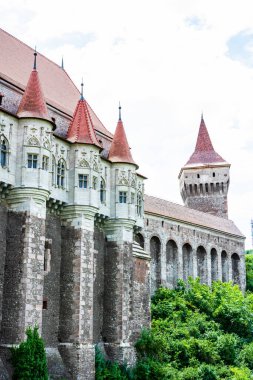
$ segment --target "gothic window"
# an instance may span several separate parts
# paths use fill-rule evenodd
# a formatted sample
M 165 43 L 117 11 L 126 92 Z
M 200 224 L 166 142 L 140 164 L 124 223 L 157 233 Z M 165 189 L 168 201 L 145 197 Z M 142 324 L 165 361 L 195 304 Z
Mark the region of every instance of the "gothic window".
M 100 201 L 101 203 L 105 203 L 106 199 L 106 191 L 105 182 L 103 178 L 101 178 L 100 185 Z
M 240 258 L 238 254 L 237 253 L 233 253 L 231 257 L 232 261 L 232 278 L 234 283 L 236 284 L 240 284 Z
M 184 244 L 182 249 L 183 253 L 183 277 L 184 281 L 187 281 L 189 276 L 193 276 L 193 252 L 192 248 L 190 244 L 186 243 L 187 244 Z
M 88 185 L 88 175 L 80 174 L 79 175 L 79 188 L 87 189 Z
M 138 216 L 142 216 L 142 197 L 140 193 L 138 193 L 137 196 L 137 214 Z
M 213 281 L 217 281 L 218 277 L 218 257 L 217 252 L 215 248 L 212 248 L 211 251 L 211 280 Z
M 207 256 L 205 248 L 203 246 L 199 246 L 197 249 L 197 274 L 200 279 L 200 282 L 203 283 L 207 283 Z
M 38 165 L 38 155 L 36 154 L 28 154 L 28 160 L 27 162 L 28 168 L 36 169 Z
M 49 167 L 49 157 L 44 155 L 43 154 L 42 161 L 42 170 L 48 171 Z
M 95 191 L 97 188 L 97 177 L 94 176 L 93 179 L 93 183 L 92 187 Z
M 166 245 L 166 276 L 167 286 L 171 288 L 175 287 L 177 283 L 178 275 L 178 248 L 176 244 L 173 240 L 169 240 Z
M 134 238 L 134 239 L 144 250 L 144 238 L 142 234 L 138 233 L 137 233 Z
M 8 148 L 8 144 L 7 139 L 3 136 L 1 136 L 1 166 L 3 167 L 7 166 L 7 160 Z
M 55 181 L 56 165 L 56 161 L 54 156 L 52 156 L 52 185 L 55 185 Z
M 123 191 L 120 191 L 119 194 L 119 203 L 127 203 L 127 192 Z
M 57 186 L 63 188 L 65 184 L 65 161 L 62 159 L 61 158 L 58 162 L 57 169 Z

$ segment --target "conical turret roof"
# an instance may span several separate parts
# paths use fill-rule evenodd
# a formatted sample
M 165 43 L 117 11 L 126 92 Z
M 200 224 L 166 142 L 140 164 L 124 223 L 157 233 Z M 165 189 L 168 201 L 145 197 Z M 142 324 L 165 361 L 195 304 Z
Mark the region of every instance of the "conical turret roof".
M 77 104 L 74 114 L 72 122 L 70 124 L 67 135 L 67 140 L 76 143 L 81 143 L 95 145 L 101 148 L 101 146 L 98 141 L 96 136 L 92 119 L 89 110 L 86 100 L 83 98 L 82 94 L 81 97 Z
M 51 121 L 49 117 L 47 108 L 42 89 L 39 78 L 38 72 L 36 68 L 36 57 L 37 53 L 35 52 L 34 68 L 31 73 L 24 93 L 20 104 L 17 112 L 17 116 L 21 118 L 21 117 L 36 118 L 45 119 Z
M 127 139 L 122 120 L 121 119 L 121 114 L 120 114 L 116 129 L 110 149 L 108 159 L 112 162 L 126 163 L 130 163 L 135 165 L 137 166 L 132 157 L 129 145 Z
M 202 115 L 197 140 L 194 152 L 188 161 L 185 166 L 188 166 L 194 164 L 203 164 L 222 163 L 222 162 L 226 163 L 226 161 L 214 150 L 209 134 Z

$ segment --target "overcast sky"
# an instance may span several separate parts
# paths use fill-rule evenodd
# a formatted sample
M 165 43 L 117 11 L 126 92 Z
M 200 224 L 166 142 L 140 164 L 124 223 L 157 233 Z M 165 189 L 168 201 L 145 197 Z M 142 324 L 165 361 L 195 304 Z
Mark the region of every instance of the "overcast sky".
M 134 159 L 139 164 L 141 173 L 147 176 L 146 193 L 178 203 L 182 203 L 179 191 L 178 176 L 180 170 L 194 150 L 202 111 L 215 150 L 231 164 L 231 176 L 229 194 L 229 216 L 247 237 L 246 248 L 251 248 L 250 220 L 253 215 L 253 12 L 252 0 L 84 0 L 61 1 L 9 0 L 0 4 L 1 27 L 31 46 L 37 46 L 38 51 L 60 64 L 63 55 L 65 69 L 78 87 L 84 77 L 84 95 L 107 129 L 114 133 L 118 117 L 118 101 L 122 103 L 122 117 Z

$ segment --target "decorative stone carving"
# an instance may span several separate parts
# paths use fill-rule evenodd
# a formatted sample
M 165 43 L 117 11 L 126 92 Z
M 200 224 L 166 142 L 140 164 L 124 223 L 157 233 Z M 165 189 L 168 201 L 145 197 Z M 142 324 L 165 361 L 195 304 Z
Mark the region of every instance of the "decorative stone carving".
M 28 138 L 28 145 L 35 146 L 40 146 L 39 140 L 34 136 L 32 136 Z
M 79 167 L 85 168 L 83 167 L 89 167 L 89 165 L 88 161 L 84 158 L 83 158 L 79 161 L 79 165 L 78 163 Z
M 118 180 L 119 179 L 118 183 L 121 185 L 129 186 L 128 185 L 128 180 L 126 171 L 120 171 L 119 176 Z
M 44 148 L 49 149 L 50 149 L 51 145 L 50 146 L 50 141 L 46 138 L 45 137 L 43 144 Z

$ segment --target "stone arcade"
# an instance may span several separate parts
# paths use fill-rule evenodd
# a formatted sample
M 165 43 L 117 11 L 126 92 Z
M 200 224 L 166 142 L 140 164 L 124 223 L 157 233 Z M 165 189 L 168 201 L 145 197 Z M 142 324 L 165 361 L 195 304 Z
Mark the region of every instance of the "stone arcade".
M 185 207 L 150 196 L 144 196 L 144 177 L 138 173 L 138 166 L 132 158 L 120 113 L 114 136 L 105 128 L 83 96 L 78 91 L 63 68 L 55 64 L 42 55 L 35 53 L 32 67 L 33 53 L 32 49 L 0 29 L 1 58 L 0 63 L 0 128 L 1 150 L 0 181 L 0 379 L 10 379 L 9 347 L 24 339 L 26 327 L 38 324 L 46 344 L 50 374 L 56 378 L 94 380 L 94 346 L 98 343 L 109 358 L 134 363 L 135 357 L 133 345 L 142 328 L 150 324 L 150 296 L 160 285 L 174 287 L 178 278 L 199 277 L 202 282 L 210 284 L 212 280 L 233 281 L 245 289 L 244 236 L 227 217 L 227 194 L 229 183 L 229 165 L 214 150 L 202 117 L 195 152 L 179 173 L 180 188 Z

